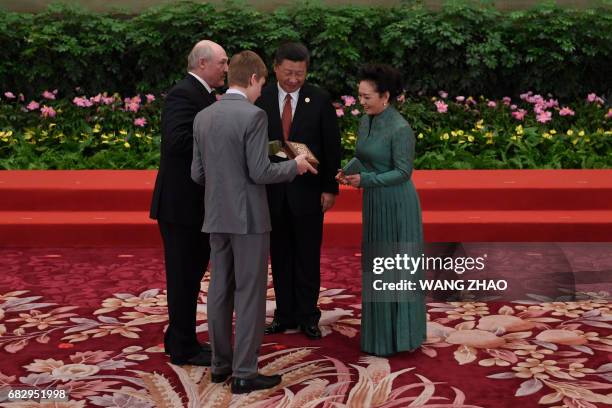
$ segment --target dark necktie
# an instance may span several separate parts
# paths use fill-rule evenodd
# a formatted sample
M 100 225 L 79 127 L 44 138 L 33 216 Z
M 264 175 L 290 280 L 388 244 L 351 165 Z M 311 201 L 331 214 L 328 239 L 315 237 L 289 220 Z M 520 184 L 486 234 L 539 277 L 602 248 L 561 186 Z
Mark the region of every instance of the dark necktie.
M 288 140 L 292 121 L 292 108 L 291 103 L 292 99 L 290 94 L 286 94 L 285 102 L 281 117 L 282 120 L 283 136 L 285 140 Z

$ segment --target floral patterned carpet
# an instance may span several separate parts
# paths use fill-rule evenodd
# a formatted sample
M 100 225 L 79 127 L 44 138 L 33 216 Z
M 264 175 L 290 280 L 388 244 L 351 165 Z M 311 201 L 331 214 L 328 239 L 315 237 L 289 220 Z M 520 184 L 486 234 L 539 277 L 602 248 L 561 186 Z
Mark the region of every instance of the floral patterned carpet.
M 612 405 L 612 303 L 606 291 L 581 293 L 581 300 L 562 302 L 529 299 L 522 302 L 434 302 L 428 303 L 428 339 L 421 349 L 389 358 L 370 357 L 359 352 L 360 279 L 357 249 L 327 249 L 322 256 L 321 323 L 324 339 L 311 342 L 298 332 L 265 337 L 260 355 L 261 373 L 283 373 L 283 381 L 277 388 L 233 397 L 227 385 L 211 384 L 206 368 L 172 366 L 161 348 L 163 328 L 167 322 L 163 267 L 160 249 L 1 249 L 0 298 L 0 395 L 18 387 L 30 386 L 40 389 L 66 389 L 70 395 L 69 402 L 41 403 L 0 399 L 1 407 L 305 407 L 546 407 L 588 408 Z M 207 277 L 203 283 L 198 314 L 198 330 L 203 341 L 207 339 L 206 310 Z M 274 311 L 274 291 L 268 290 L 268 317 Z

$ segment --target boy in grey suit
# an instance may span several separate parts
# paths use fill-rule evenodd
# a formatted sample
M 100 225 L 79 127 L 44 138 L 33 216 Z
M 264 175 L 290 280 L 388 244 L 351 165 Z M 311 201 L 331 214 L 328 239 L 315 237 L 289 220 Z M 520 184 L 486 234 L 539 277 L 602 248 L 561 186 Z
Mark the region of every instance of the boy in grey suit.
M 265 184 L 287 182 L 308 171 L 316 174 L 316 170 L 310 166 L 303 155 L 282 163 L 271 163 L 268 157 L 267 114 L 252 104 L 259 96 L 267 74 L 264 63 L 258 55 L 250 51 L 244 51 L 231 58 L 228 73 L 229 90 L 218 102 L 203 110 L 196 117 L 194 123 L 194 140 L 191 178 L 205 187 L 205 215 L 202 231 L 210 234 L 212 272 L 207 304 L 208 324 L 212 350 L 211 378 L 213 382 L 223 382 L 233 375 L 232 393 L 243 393 L 277 386 L 281 381 L 280 375 L 266 376 L 258 374 L 257 361 L 265 324 L 265 309 L 270 222 Z M 235 348 L 231 350 L 232 314 L 235 306 L 236 314 Z

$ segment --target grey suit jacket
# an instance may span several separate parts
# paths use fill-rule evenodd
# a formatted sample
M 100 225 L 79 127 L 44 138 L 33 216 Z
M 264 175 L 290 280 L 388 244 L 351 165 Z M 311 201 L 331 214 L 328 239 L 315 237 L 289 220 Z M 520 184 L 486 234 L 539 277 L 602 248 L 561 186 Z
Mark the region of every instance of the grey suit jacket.
M 199 112 L 194 121 L 194 135 L 193 158 L 191 168 L 191 177 L 197 183 L 205 186 L 205 215 L 202 231 L 210 233 L 252 234 L 270 232 L 271 226 L 265 184 L 293 181 L 297 173 L 297 165 L 294 160 L 278 163 L 271 163 L 268 157 L 268 144 L 267 115 L 263 110 L 250 103 L 246 98 L 238 94 L 226 94 L 217 102 Z

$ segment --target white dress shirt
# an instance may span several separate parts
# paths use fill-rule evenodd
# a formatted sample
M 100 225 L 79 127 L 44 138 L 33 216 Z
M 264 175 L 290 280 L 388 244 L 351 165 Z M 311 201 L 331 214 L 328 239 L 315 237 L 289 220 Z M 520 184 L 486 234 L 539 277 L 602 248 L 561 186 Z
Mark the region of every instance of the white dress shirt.
M 287 94 L 277 82 L 278 90 L 279 106 L 279 110 L 282 120 L 282 113 L 284 108 L 285 102 L 285 98 Z M 295 115 L 295 111 L 297 106 L 299 95 L 300 89 L 299 89 L 289 94 L 291 95 L 292 119 Z

